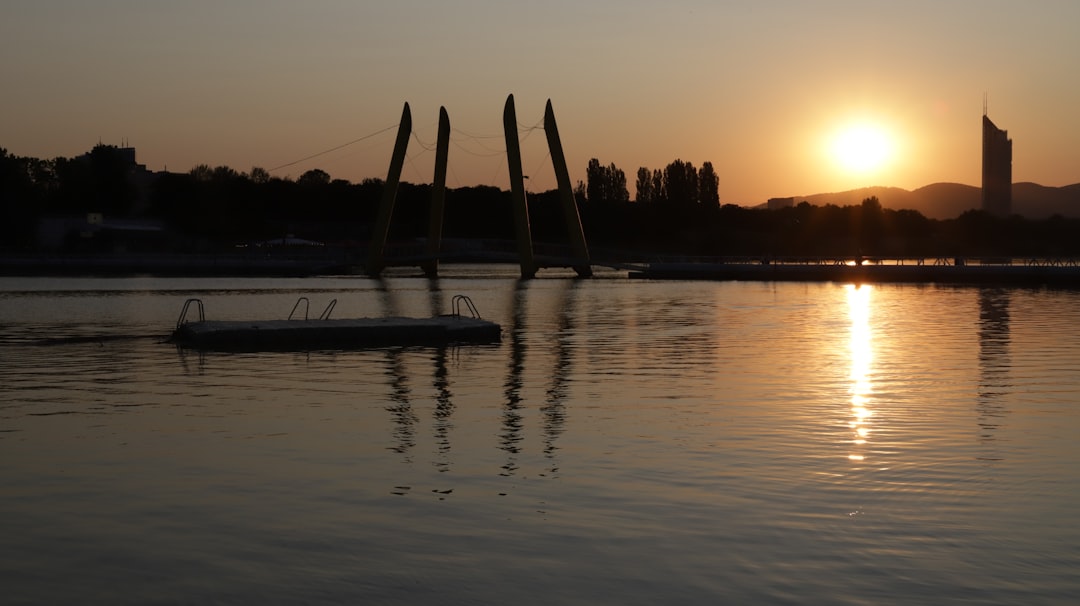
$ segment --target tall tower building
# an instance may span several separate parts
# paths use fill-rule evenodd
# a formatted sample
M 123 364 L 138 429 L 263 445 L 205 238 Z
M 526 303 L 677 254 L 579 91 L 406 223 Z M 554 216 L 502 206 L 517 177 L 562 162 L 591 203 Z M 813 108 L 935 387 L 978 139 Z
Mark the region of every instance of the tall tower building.
M 1008 132 L 999 128 L 986 116 L 985 107 L 982 120 L 983 132 L 982 176 L 982 209 L 990 214 L 1001 217 L 1011 216 L 1012 148 L 1012 140 L 1008 138 Z

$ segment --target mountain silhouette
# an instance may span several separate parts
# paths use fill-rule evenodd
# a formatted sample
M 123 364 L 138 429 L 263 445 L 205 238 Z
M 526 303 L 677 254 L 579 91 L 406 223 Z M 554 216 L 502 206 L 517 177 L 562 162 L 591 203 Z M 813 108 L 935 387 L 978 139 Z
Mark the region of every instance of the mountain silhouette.
M 969 210 L 981 208 L 981 188 L 957 183 L 935 183 L 911 191 L 900 188 L 875 186 L 840 192 L 793 197 L 795 205 L 805 201 L 813 205 L 822 206 L 830 204 L 838 206 L 853 206 L 872 196 L 876 196 L 884 208 L 916 210 L 928 218 L 941 220 L 954 218 Z M 1027 219 L 1043 219 L 1056 215 L 1073 218 L 1080 218 L 1080 183 L 1061 187 L 1050 187 L 1028 182 L 1012 184 L 1012 212 Z

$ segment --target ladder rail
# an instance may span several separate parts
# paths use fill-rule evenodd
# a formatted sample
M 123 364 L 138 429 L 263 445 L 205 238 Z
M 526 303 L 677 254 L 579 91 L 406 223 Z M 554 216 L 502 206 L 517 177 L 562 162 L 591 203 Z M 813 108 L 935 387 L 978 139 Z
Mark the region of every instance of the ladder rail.
M 188 322 L 187 317 L 188 312 L 194 302 L 198 313 L 198 321 L 201 322 L 205 321 L 205 314 L 203 302 L 197 298 L 188 298 L 185 302 L 176 324 L 176 329 L 178 329 L 184 324 Z
M 465 295 L 455 295 L 452 299 L 452 315 L 460 317 L 462 307 L 464 306 L 473 318 L 482 319 L 476 307 L 469 297 Z
M 288 317 L 289 320 L 292 320 L 295 313 L 302 303 L 304 304 L 304 309 L 303 307 L 304 315 L 304 320 L 308 320 L 308 316 L 310 303 L 307 297 L 301 295 L 298 299 Z
M 319 318 L 321 320 L 325 320 L 329 319 L 331 314 L 337 303 L 337 299 L 335 298 L 330 301 L 325 309 L 322 313 Z

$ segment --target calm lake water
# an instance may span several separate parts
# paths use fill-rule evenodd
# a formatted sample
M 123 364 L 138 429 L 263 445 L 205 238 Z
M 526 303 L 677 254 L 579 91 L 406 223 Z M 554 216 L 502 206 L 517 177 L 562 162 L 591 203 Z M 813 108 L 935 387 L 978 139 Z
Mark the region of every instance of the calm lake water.
M 193 279 L 0 278 L 0 601 L 5 603 L 706 604 L 1063 604 L 1080 594 L 1080 292 L 906 285 L 629 281 L 616 273 L 585 281 L 550 275 L 519 283 L 515 268 L 448 267 L 443 278 Z M 454 294 L 469 294 L 484 317 L 503 324 L 502 344 L 464 347 L 256 353 L 198 353 L 163 342 L 187 297 L 203 299 L 209 319 L 286 318 L 298 296 L 309 296 L 313 317 L 336 297 L 335 317 L 445 313 Z

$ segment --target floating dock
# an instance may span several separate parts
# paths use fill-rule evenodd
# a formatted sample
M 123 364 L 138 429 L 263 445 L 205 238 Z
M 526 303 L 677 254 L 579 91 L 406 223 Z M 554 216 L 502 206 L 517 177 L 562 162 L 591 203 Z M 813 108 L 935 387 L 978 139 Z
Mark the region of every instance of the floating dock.
M 327 349 L 351 349 L 386 346 L 429 346 L 496 343 L 501 340 L 501 325 L 481 319 L 468 299 L 459 295 L 454 298 L 455 313 L 427 318 L 397 317 L 334 319 L 328 317 L 334 301 L 320 319 L 291 319 L 255 321 L 205 320 L 202 302 L 191 298 L 186 303 L 170 340 L 176 344 L 197 349 L 245 351 Z M 193 304 L 198 312 L 199 320 L 187 321 L 186 314 Z M 461 315 L 458 308 L 462 304 L 474 313 L 473 317 Z

